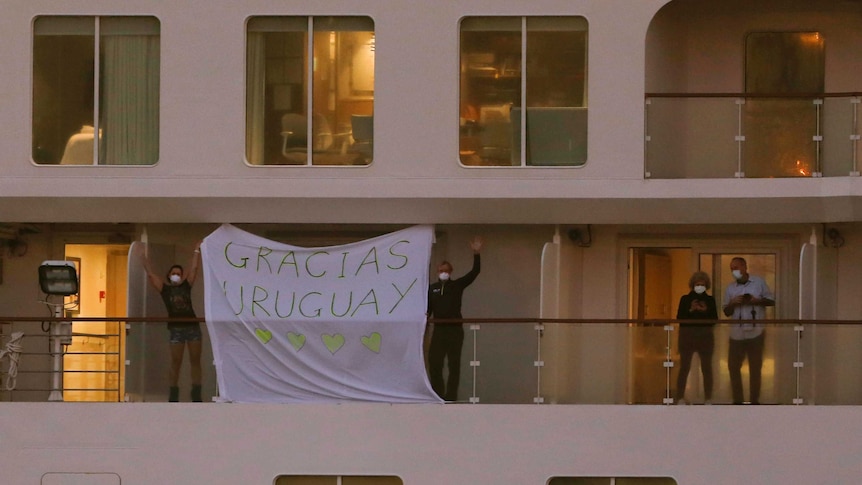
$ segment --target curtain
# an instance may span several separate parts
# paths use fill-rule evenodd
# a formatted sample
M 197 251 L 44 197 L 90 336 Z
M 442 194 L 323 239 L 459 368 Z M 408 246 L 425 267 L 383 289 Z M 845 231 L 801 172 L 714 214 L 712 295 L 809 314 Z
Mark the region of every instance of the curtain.
M 246 158 L 249 164 L 259 165 L 264 163 L 264 130 L 265 68 L 265 47 L 264 34 L 260 32 L 249 32 L 247 43 L 247 80 L 246 103 Z
M 148 165 L 158 162 L 159 144 L 159 84 L 160 80 L 159 53 L 159 37 L 152 35 L 112 35 L 103 37 L 103 80 L 101 101 L 100 146 L 100 164 L 117 165 Z

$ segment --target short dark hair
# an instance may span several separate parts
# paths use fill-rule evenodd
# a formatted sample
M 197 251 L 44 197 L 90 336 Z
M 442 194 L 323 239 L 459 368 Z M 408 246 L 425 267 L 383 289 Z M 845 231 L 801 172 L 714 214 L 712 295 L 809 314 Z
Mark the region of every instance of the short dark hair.
M 170 275 L 174 268 L 179 269 L 182 274 L 184 274 L 184 270 L 182 266 L 178 264 L 173 264 L 169 269 L 166 274 L 166 279 L 170 280 Z

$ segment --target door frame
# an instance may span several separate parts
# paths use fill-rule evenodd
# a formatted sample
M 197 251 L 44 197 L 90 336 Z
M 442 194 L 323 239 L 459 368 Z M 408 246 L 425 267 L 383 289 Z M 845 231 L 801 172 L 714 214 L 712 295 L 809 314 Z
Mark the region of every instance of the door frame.
M 775 318 L 796 318 L 798 306 L 799 269 L 798 264 L 799 251 L 803 242 L 799 233 L 781 233 L 744 235 L 724 233 L 706 234 L 675 234 L 666 232 L 651 234 L 632 234 L 620 235 L 617 244 L 617 291 L 620 296 L 617 300 L 618 318 L 628 318 L 632 292 L 637 289 L 629 287 L 629 251 L 634 248 L 689 248 L 691 252 L 690 268 L 697 268 L 701 254 L 732 253 L 747 254 L 768 253 L 776 255 L 776 288 L 772 288 L 776 298 Z M 619 391 L 627 400 L 631 398 L 630 392 L 634 375 L 632 371 L 633 343 L 631 332 L 626 332 L 624 346 L 628 357 Z

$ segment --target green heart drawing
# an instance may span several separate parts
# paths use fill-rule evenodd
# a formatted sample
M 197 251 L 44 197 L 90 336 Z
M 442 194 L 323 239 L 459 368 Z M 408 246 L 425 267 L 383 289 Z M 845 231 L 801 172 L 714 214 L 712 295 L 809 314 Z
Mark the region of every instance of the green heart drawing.
M 287 337 L 290 342 L 297 352 L 304 346 L 306 340 L 306 336 L 302 334 L 298 334 L 293 332 L 288 332 Z
M 369 336 L 362 336 L 361 339 L 363 345 L 373 352 L 379 353 L 381 342 L 381 336 L 378 332 L 374 332 Z
M 330 352 L 334 355 L 345 343 L 345 339 L 343 335 L 339 334 L 331 335 L 327 334 L 323 334 L 322 339 L 325 345 Z
M 264 329 L 257 328 L 255 331 L 256 336 L 265 344 L 269 342 L 271 340 L 272 336 L 272 332 Z

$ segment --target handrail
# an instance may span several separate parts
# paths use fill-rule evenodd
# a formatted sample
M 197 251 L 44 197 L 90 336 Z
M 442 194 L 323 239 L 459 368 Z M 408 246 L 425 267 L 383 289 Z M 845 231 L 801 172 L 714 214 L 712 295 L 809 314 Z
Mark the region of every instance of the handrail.
M 792 99 L 797 98 L 827 98 L 850 97 L 858 97 L 862 96 L 862 92 L 846 92 L 824 93 L 687 93 L 645 93 L 645 98 L 668 98 L 672 97 L 683 98 L 788 98 Z
M 490 318 L 486 319 L 476 318 L 450 319 L 433 319 L 428 319 L 428 323 L 542 323 L 585 324 L 628 324 L 661 325 L 672 323 L 680 323 L 680 320 L 674 318 L 660 319 L 604 319 L 598 318 L 594 319 L 586 318 L 571 319 L 563 318 Z M 862 320 L 826 320 L 786 319 L 759 319 L 755 320 L 737 319 L 721 319 L 717 320 L 683 320 L 684 324 L 748 324 L 752 323 L 761 324 L 800 325 L 816 324 L 833 325 L 839 324 L 856 325 L 862 325 Z
M 471 376 L 463 381 L 473 387 L 466 402 L 525 402 L 544 403 L 550 395 L 553 402 L 593 402 L 578 393 L 592 385 L 584 381 L 555 395 L 549 390 L 547 382 L 555 383 L 560 377 L 555 373 L 567 366 L 568 357 L 560 357 L 559 352 L 579 352 L 578 346 L 570 346 L 572 336 L 566 330 L 591 327 L 599 331 L 631 331 L 634 338 L 649 337 L 644 355 L 621 355 L 629 367 L 643 370 L 653 380 L 649 392 L 645 394 L 598 398 L 598 402 L 664 404 L 674 404 L 672 373 L 677 360 L 674 354 L 676 324 L 683 328 L 692 324 L 713 325 L 724 334 L 732 326 L 753 323 L 772 328 L 784 326 L 769 337 L 798 348 L 804 333 L 835 339 L 846 328 L 862 324 L 861 319 L 845 320 L 782 319 L 746 320 L 727 319 L 711 320 L 694 320 L 626 318 L 542 318 L 536 317 L 472 318 L 427 320 L 432 324 L 465 324 L 466 337 L 463 357 L 469 363 Z M 126 399 L 137 402 L 167 399 L 167 383 L 155 374 L 162 371 L 163 361 L 153 364 L 148 359 L 152 334 L 147 333 L 147 323 L 163 325 L 167 322 L 206 322 L 206 318 L 152 317 L 0 317 L 0 342 L 6 342 L 5 328 L 29 322 L 31 327 L 39 327 L 41 322 L 104 322 L 133 329 L 137 339 L 123 350 L 118 348 L 92 350 L 83 348 L 65 354 L 110 356 L 113 360 L 106 368 L 92 369 L 74 363 L 58 372 L 77 376 L 94 375 L 94 387 L 75 383 L 74 378 L 61 386 L 46 387 L 48 379 L 56 376 L 58 370 L 47 365 L 47 359 L 58 355 L 50 350 L 41 353 L 36 346 L 21 354 L 28 359 L 26 369 L 19 371 L 19 376 L 28 376 L 23 387 L 14 390 L 15 398 L 0 389 L 0 402 L 5 395 L 9 400 L 45 398 L 40 393 L 61 391 L 75 392 L 88 399 L 118 401 Z M 818 348 L 814 347 L 815 339 L 805 338 L 805 355 L 784 354 L 780 361 L 781 375 L 769 374 L 783 382 L 781 391 L 771 391 L 774 402 L 800 404 L 816 402 L 862 404 L 862 400 L 847 399 L 833 389 L 821 387 L 818 392 L 799 375 L 818 376 L 814 364 Z M 534 372 L 523 370 L 510 382 L 499 384 L 501 350 L 493 345 L 479 349 L 479 333 L 487 330 L 490 339 L 495 338 L 494 326 L 507 324 L 531 328 L 535 337 L 518 340 L 528 347 L 518 351 L 517 366 L 535 366 Z M 611 372 L 607 375 L 619 386 L 625 385 L 629 377 Z M 44 323 L 41 332 L 35 332 L 27 338 L 50 339 L 57 336 L 46 332 Z M 590 369 L 597 364 L 586 359 L 578 362 L 579 368 Z M 817 332 L 819 326 L 831 326 L 839 334 Z M 495 384 L 484 390 L 476 384 L 485 379 Z M 0 379 L 7 380 L 9 375 L 0 368 Z M 831 368 L 827 362 L 820 372 L 829 372 Z M 569 326 L 549 330 L 548 325 Z M 660 383 L 654 379 L 659 372 L 663 376 Z M 88 334 L 78 334 L 72 331 L 72 338 Z M 167 347 L 159 351 L 163 357 Z
M 661 319 L 615 318 L 548 318 L 526 317 L 488 318 L 443 319 L 429 318 L 427 323 L 441 323 L 445 324 L 458 323 L 470 324 L 477 323 L 486 324 L 531 323 L 548 324 L 552 323 L 569 324 L 614 324 L 661 325 L 671 323 L 679 323 L 678 319 L 673 318 Z M 139 323 L 189 323 L 193 322 L 206 323 L 206 317 L 188 317 L 180 318 L 158 317 L 55 317 L 0 317 L 0 325 L 15 322 L 114 322 Z M 862 325 L 862 319 L 843 320 L 803 319 L 761 319 L 755 320 L 733 319 L 719 319 L 717 320 L 685 320 L 683 324 L 728 324 L 751 323 L 775 325 Z

